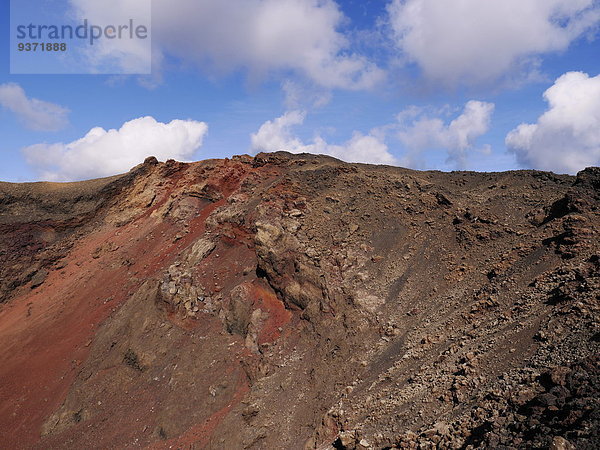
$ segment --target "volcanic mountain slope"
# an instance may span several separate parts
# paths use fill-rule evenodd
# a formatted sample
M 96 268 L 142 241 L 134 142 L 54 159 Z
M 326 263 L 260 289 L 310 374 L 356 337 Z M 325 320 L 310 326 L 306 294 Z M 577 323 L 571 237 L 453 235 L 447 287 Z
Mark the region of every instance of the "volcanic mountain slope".
M 530 171 L 500 173 L 422 172 L 390 167 L 347 164 L 328 157 L 277 153 L 187 164 L 150 158 L 124 176 L 78 183 L 0 184 L 0 448 L 114 448 L 307 449 L 420 448 L 599 448 L 599 400 L 600 168 L 586 169 L 574 177 Z

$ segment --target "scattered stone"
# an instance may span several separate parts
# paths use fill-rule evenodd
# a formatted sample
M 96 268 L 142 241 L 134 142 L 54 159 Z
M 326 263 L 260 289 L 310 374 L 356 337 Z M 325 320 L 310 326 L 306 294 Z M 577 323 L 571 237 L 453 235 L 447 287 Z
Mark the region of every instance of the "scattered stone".
M 31 281 L 31 289 L 34 289 L 42 285 L 45 281 L 49 273 L 48 270 L 44 269 L 39 269 L 32 278 Z
M 549 448 L 549 450 L 574 450 L 577 448 L 569 442 L 569 441 L 562 437 L 556 436 L 555 438 L 554 436 L 552 443 Z

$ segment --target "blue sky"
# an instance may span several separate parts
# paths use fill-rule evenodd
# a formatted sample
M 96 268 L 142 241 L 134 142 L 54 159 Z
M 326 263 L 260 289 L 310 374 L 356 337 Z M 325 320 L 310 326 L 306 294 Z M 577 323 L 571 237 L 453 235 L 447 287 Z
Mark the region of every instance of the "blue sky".
M 521 11 L 524 0 L 446 0 L 335 1 L 331 0 L 205 0 L 154 0 L 152 30 L 154 56 L 153 75 L 10 75 L 10 1 L 1 0 L 0 93 L 0 181 L 20 181 L 81 179 L 125 171 L 149 154 L 186 160 L 227 157 L 236 154 L 281 150 L 327 153 L 350 161 L 394 164 L 422 169 L 495 171 L 528 168 L 574 173 L 588 165 L 600 165 L 600 80 L 599 1 L 590 0 L 531 0 L 527 14 Z M 93 19 L 95 0 L 64 0 L 64 4 Z M 167 4 L 186 13 L 170 13 Z M 103 130 L 87 135 L 98 126 Z

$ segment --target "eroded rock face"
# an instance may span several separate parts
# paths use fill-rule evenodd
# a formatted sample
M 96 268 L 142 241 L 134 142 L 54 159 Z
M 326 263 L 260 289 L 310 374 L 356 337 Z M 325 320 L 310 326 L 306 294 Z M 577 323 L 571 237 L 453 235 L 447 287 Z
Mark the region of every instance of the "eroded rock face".
M 528 171 L 492 174 L 420 172 L 397 168 L 348 164 L 326 157 L 277 153 L 187 164 L 149 159 L 124 176 L 69 185 L 0 185 L 0 252 L 5 256 L 1 281 L 0 348 L 0 445 L 7 448 L 126 448 L 134 446 L 212 448 L 593 448 L 598 446 L 598 339 L 600 275 L 598 168 L 590 168 L 573 177 Z

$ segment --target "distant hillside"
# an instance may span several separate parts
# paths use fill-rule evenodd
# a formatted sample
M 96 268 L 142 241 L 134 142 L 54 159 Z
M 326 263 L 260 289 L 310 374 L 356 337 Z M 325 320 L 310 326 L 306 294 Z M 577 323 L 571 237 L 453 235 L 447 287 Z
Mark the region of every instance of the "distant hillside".
M 497 173 L 423 172 L 393 167 L 349 164 L 327 157 L 282 152 L 187 164 L 150 158 L 125 175 L 78 183 L 0 184 L 0 447 L 13 449 L 152 448 L 236 449 L 513 448 L 591 449 L 600 447 L 599 416 L 600 168 L 589 168 L 574 177 L 531 171 Z

